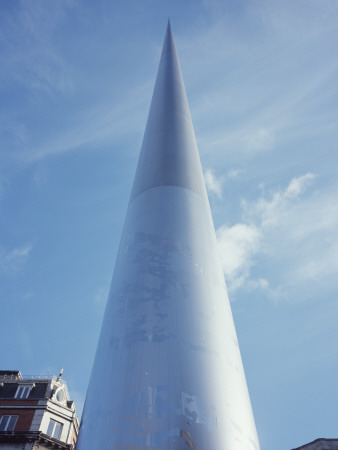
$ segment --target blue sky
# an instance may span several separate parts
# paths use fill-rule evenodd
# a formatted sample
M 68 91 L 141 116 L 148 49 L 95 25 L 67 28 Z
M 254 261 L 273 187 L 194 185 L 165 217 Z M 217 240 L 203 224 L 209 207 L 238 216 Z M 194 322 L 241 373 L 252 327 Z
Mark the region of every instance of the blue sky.
M 26 374 L 56 373 L 62 367 L 72 395 L 80 409 L 84 399 L 131 186 L 144 131 L 168 16 L 174 31 L 207 186 L 262 450 L 287 450 L 320 437 L 337 437 L 338 307 L 338 208 L 337 153 L 338 131 L 338 3 L 333 0 L 236 0 L 135 1 L 43 0 L 2 0 L 0 7 L 0 227 L 1 369 L 19 369 Z

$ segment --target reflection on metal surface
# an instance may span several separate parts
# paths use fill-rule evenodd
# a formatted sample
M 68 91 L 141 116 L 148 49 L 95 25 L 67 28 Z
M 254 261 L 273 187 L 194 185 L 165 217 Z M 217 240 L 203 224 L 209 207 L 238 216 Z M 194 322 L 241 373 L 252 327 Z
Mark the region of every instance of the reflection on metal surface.
M 190 448 L 194 450 L 198 450 L 197 446 L 196 446 L 191 437 L 187 431 L 181 430 L 180 432 L 180 436 L 184 438 L 186 443 L 188 446 Z
M 127 213 L 84 410 L 77 450 L 143 450 L 148 449 L 181 450 L 189 448 L 201 450 L 258 450 L 259 446 L 238 344 L 218 253 L 215 235 L 194 133 L 171 28 L 168 26 L 158 74 L 143 143 Z

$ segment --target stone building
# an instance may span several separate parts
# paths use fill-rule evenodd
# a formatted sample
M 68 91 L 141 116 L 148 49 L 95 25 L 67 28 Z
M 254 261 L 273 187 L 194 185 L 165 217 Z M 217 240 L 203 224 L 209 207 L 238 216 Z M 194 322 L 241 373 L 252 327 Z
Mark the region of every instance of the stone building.
M 59 377 L 51 376 L 24 376 L 18 371 L 0 371 L 0 449 L 10 450 L 15 449 L 33 450 L 56 449 L 74 449 L 77 438 L 79 423 L 76 413 L 74 402 L 70 400 L 66 384 L 61 378 L 61 373 Z

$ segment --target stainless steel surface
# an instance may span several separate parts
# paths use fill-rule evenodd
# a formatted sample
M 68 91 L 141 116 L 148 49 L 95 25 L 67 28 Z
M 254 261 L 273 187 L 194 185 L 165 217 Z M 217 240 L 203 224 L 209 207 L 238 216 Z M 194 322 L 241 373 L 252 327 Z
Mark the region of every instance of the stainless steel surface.
M 83 415 L 77 450 L 141 450 L 145 449 L 258 450 L 259 446 L 237 339 L 218 254 L 214 230 L 188 104 L 171 29 L 168 25 L 158 74 L 138 166 L 124 227 Z

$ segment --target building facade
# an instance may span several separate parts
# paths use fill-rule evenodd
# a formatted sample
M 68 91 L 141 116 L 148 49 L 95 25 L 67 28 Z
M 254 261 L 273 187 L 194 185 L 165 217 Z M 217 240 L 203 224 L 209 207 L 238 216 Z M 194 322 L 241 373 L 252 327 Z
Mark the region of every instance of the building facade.
M 58 378 L 47 376 L 24 376 L 18 371 L 0 371 L 0 450 L 22 449 L 26 450 L 63 449 L 74 449 L 77 438 L 79 423 L 76 413 L 74 402 L 70 400 L 66 383 L 61 378 L 61 374 Z

